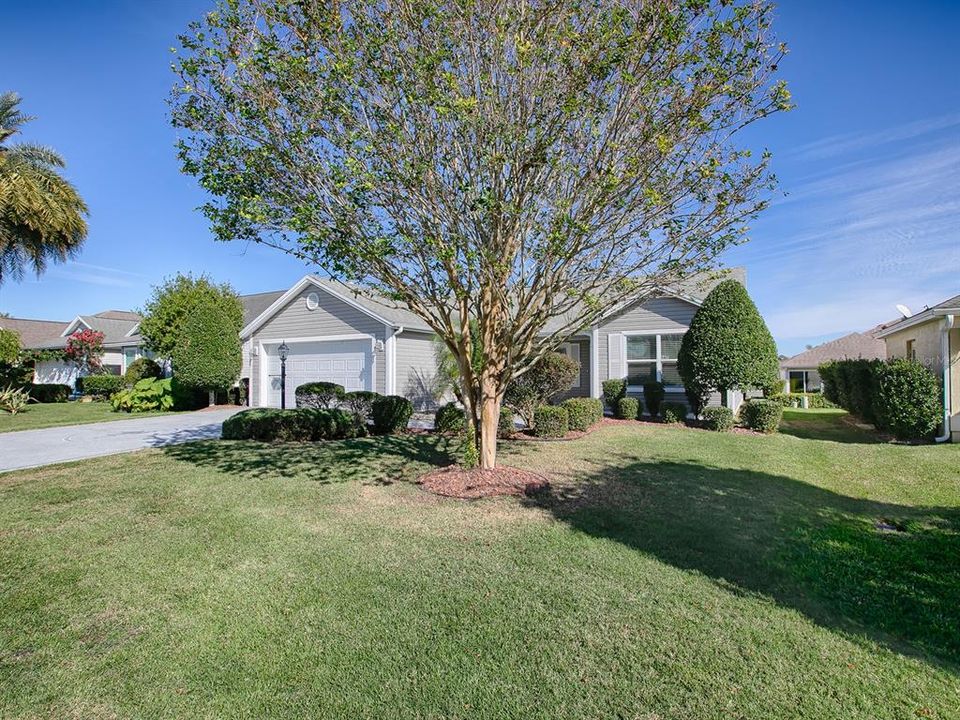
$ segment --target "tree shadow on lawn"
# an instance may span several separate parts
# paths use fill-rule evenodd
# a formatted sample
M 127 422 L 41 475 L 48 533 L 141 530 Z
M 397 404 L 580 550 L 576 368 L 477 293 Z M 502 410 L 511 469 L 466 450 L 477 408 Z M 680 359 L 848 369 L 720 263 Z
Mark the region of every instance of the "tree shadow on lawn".
M 387 485 L 400 481 L 411 481 L 431 468 L 452 464 L 451 439 L 423 434 L 392 435 L 333 442 L 299 443 L 269 443 L 249 441 L 227 441 L 221 440 L 194 442 L 163 448 L 168 457 L 233 475 L 259 479 L 269 479 L 299 477 L 305 480 L 329 484 L 356 481 L 366 484 Z
M 634 457 L 609 457 L 593 476 L 559 480 L 548 494 L 527 501 L 586 534 L 615 540 L 676 567 L 703 573 L 733 592 L 759 593 L 798 610 L 820 624 L 858 636 L 864 634 L 898 652 L 919 657 L 958 673 L 960 663 L 960 508 L 900 506 L 845 497 L 790 478 L 763 473 L 657 460 L 639 461 Z M 878 529 L 880 521 L 900 529 Z

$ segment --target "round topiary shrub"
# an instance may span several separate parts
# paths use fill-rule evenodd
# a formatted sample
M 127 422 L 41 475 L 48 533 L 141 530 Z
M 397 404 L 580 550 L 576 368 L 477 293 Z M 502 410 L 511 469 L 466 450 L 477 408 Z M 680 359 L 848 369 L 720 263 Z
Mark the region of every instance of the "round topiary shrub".
M 599 399 L 591 398 L 570 398 L 562 403 L 562 406 L 566 408 L 568 413 L 569 429 L 575 431 L 584 431 L 602 419 L 602 405 Z
M 460 407 L 453 401 L 439 407 L 435 413 L 434 426 L 435 431 L 439 433 L 454 434 L 460 434 L 464 432 L 465 428 L 465 420 L 464 409 Z
M 644 401 L 647 411 L 652 418 L 659 416 L 661 408 L 666 396 L 664 385 L 659 382 L 648 382 L 643 384 Z
M 391 395 L 379 397 L 372 405 L 372 418 L 375 432 L 382 434 L 393 434 L 405 430 L 413 413 L 413 406 L 410 400 L 400 396 Z
M 748 428 L 768 434 L 777 433 L 783 414 L 783 407 L 778 401 L 762 399 L 755 399 L 748 402 L 743 405 L 740 412 L 742 420 Z
M 876 371 L 877 382 L 874 406 L 879 424 L 900 440 L 917 440 L 930 438 L 939 426 L 943 413 L 942 391 L 937 377 L 919 362 L 903 359 L 897 359 L 880 365 Z
M 720 406 L 706 407 L 702 412 L 704 427 L 710 430 L 720 432 L 728 432 L 732 430 L 735 424 L 733 411 L 729 408 Z
M 124 376 L 126 384 L 133 385 L 145 378 L 158 379 L 162 377 L 163 371 L 160 365 L 153 360 L 148 358 L 143 357 L 135 360 L 129 365 Z
M 338 384 L 329 382 L 312 382 L 298 386 L 295 391 L 295 401 L 297 407 L 320 409 L 325 409 L 337 406 L 345 394 L 344 387 Z
M 626 396 L 626 381 L 623 379 L 610 379 L 602 382 L 603 398 L 604 402 L 611 411 L 615 413 L 620 399 Z
M 686 404 L 676 402 L 667 402 L 662 405 L 661 412 L 661 418 L 665 423 L 674 424 L 684 423 L 688 413 Z
M 637 419 L 641 411 L 641 403 L 637 398 L 629 397 L 621 397 L 616 405 L 615 416 L 619 419 Z
M 560 438 L 565 436 L 569 430 L 569 416 L 566 408 L 562 406 L 541 405 L 534 411 L 534 434 L 539 437 L 550 438 Z

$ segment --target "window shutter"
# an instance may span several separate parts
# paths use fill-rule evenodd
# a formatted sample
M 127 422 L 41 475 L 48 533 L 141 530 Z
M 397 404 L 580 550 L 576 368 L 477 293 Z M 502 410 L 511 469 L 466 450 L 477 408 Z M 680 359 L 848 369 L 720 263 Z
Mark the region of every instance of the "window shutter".
M 579 364 L 580 362 L 580 344 L 577 342 L 571 342 L 566 345 L 567 355 Z M 577 388 L 581 388 L 582 365 L 581 370 L 577 375 L 572 387 Z
M 608 379 L 621 379 L 625 377 L 626 373 L 623 362 L 624 352 L 624 336 L 620 333 L 610 333 L 608 336 Z

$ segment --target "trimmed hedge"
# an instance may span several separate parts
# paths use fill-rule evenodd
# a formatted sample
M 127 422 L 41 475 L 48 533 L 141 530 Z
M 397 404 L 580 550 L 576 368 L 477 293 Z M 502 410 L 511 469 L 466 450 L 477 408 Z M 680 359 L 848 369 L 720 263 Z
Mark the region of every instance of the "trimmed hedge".
M 661 414 L 662 420 L 666 423 L 673 424 L 684 423 L 688 414 L 687 405 L 677 402 L 665 402 L 662 407 Z
M 919 362 L 905 359 L 895 359 L 888 361 L 847 360 L 827 363 L 819 367 L 826 398 L 865 421 L 874 424 L 878 430 L 887 431 L 902 440 L 918 440 L 931 438 L 942 420 L 942 390 L 939 379 L 927 368 Z
M 665 399 L 666 393 L 663 384 L 654 380 L 653 382 L 648 382 L 643 385 L 644 402 L 648 413 L 654 418 L 660 415 L 662 405 Z
M 823 393 L 817 392 L 811 392 L 807 393 L 774 393 L 764 398 L 778 403 L 785 408 L 802 408 L 804 397 L 807 401 L 807 407 L 811 409 L 821 409 L 832 408 L 837 407 L 825 397 Z
M 729 408 L 720 406 L 706 407 L 702 412 L 703 423 L 706 428 L 713 431 L 722 432 L 728 432 L 732 430 L 735 424 L 733 411 Z
M 31 384 L 28 390 L 31 399 L 39 403 L 66 403 L 72 391 L 71 386 L 64 384 L 60 384 L 50 383 L 48 384 Z
M 620 399 L 626 397 L 626 381 L 623 379 L 611 379 L 602 382 L 603 398 L 606 405 L 611 411 L 615 413 Z
M 453 401 L 439 407 L 435 413 L 434 428 L 436 432 L 441 433 L 459 434 L 465 432 L 465 418 L 464 409 L 460 407 Z M 503 412 L 501 409 L 501 416 Z
M 371 413 L 375 432 L 382 434 L 395 434 L 406 429 L 414 410 L 411 401 L 401 396 L 391 395 L 377 398 L 373 403 Z
M 227 440 L 294 441 L 311 441 L 349 439 L 365 434 L 364 427 L 356 415 L 341 409 L 325 409 L 303 408 L 284 410 L 269 408 L 256 408 L 239 412 L 223 422 L 222 437 Z
M 569 417 L 567 409 L 562 406 L 541 405 L 534 411 L 534 434 L 539 437 L 550 438 L 560 438 L 565 436 L 569 430 Z
M 381 396 L 377 393 L 372 391 L 351 391 L 344 394 L 341 399 L 340 404 L 344 408 L 361 418 L 365 423 L 369 421 L 372 415 L 372 407 L 374 402 Z
M 295 390 L 295 403 L 298 408 L 326 409 L 336 407 L 345 394 L 345 388 L 337 383 L 323 382 L 313 382 L 299 385 Z
M 569 398 L 561 404 L 568 411 L 568 424 L 570 430 L 579 431 L 584 431 L 601 420 L 603 416 L 603 407 L 601 401 L 595 398 L 578 398 Z
M 876 375 L 876 393 L 873 403 L 879 425 L 900 440 L 914 440 L 929 439 L 934 435 L 942 420 L 943 406 L 943 396 L 940 382 L 936 376 L 920 363 L 903 359 L 897 359 L 883 364 Z
M 743 404 L 740 412 L 742 420 L 748 428 L 768 434 L 774 433 L 778 431 L 783 415 L 783 407 L 780 403 L 766 399 L 755 399 Z
M 123 377 L 115 375 L 102 374 L 81 377 L 77 379 L 77 388 L 86 395 L 89 395 L 96 399 L 105 400 L 115 393 L 125 388 L 125 382 Z
M 642 406 L 638 398 L 630 397 L 621 397 L 618 402 L 615 411 L 615 416 L 619 419 L 638 419 L 642 410 Z

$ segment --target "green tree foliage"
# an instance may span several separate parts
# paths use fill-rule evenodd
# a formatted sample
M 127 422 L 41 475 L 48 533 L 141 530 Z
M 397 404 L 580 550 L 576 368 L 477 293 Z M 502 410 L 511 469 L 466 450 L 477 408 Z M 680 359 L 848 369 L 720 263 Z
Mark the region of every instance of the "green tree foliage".
M 242 328 L 243 308 L 238 296 L 229 284 L 216 284 L 206 275 L 195 277 L 188 273 L 178 275 L 153 288 L 153 292 L 143 311 L 140 328 L 146 347 L 154 352 L 159 358 L 172 358 L 181 339 L 186 321 L 200 304 L 215 304 L 223 311 L 226 327 L 236 328 L 237 335 Z
M 20 335 L 13 330 L 0 328 L 0 363 L 11 365 L 18 361 L 21 349 Z
M 182 326 L 182 333 L 172 355 L 173 371 L 178 381 L 189 387 L 208 390 L 212 404 L 215 391 L 227 388 L 237 380 L 242 366 L 242 351 L 239 335 L 239 320 L 219 303 L 206 299 L 196 304 Z
M 764 206 L 773 182 L 766 157 L 737 144 L 739 130 L 791 104 L 785 85 L 773 77 L 784 50 L 771 36 L 772 6 L 764 0 L 688 0 L 673 3 L 618 0 L 531 2 L 412 0 L 399 5 L 368 0 L 325 1 L 225 0 L 182 35 L 171 108 L 182 166 L 213 198 L 203 207 L 218 239 L 264 242 L 410 308 L 442 339 L 457 361 L 462 398 L 477 435 L 483 468 L 494 466 L 499 408 L 509 383 L 617 302 L 642 296 L 710 265 L 726 248 L 744 238 L 747 221 Z
M 699 392 L 717 390 L 725 394 L 730 390 L 766 387 L 777 376 L 779 365 L 775 343 L 764 321 L 743 285 L 734 280 L 727 280 L 720 283 L 711 291 L 695 314 L 683 339 L 678 357 L 678 370 L 685 385 Z
M 33 119 L 18 110 L 21 99 L 15 92 L 0 93 L 0 286 L 5 280 L 22 278 L 25 268 L 32 267 L 37 274 L 42 273 L 50 261 L 62 262 L 77 253 L 86 237 L 88 228 L 85 219 L 89 211 L 74 186 L 61 176 L 60 171 L 65 165 L 64 160 L 51 148 L 34 144 L 7 144 L 11 137 L 20 132 L 23 125 Z

